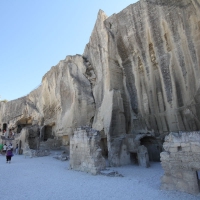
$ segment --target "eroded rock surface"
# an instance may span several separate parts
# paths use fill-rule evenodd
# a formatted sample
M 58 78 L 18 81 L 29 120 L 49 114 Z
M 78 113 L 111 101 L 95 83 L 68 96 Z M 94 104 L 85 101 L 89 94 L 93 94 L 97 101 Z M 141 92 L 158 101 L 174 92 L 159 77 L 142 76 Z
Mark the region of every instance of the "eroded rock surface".
M 76 170 L 87 172 L 89 172 L 95 175 L 99 173 L 100 173 L 101 170 L 105 169 L 106 165 L 106 161 L 101 152 L 100 143 L 101 137 L 99 132 L 90 128 L 85 127 L 87 128 L 79 128 L 75 131 L 73 136 L 71 136 L 70 143 L 70 168 Z

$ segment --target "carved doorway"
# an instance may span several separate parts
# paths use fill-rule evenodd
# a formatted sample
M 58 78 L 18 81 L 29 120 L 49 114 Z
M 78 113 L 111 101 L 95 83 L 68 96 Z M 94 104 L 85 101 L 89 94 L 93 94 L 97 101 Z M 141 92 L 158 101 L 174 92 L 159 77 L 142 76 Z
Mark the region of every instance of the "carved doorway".
M 138 165 L 139 163 L 138 162 L 138 158 L 137 153 L 133 152 L 130 152 L 130 158 L 131 164 Z
M 45 126 L 44 135 L 44 141 L 47 141 L 49 137 L 50 139 L 52 135 L 52 127 L 50 126 Z
M 102 152 L 102 156 L 106 159 L 108 159 L 108 149 L 107 142 L 107 138 L 101 138 L 100 145 Z
M 147 148 L 149 156 L 149 160 L 155 162 L 160 162 L 160 154 L 162 151 L 162 146 L 161 142 L 160 142 L 154 137 L 145 137 L 141 139 L 141 145 L 143 145 Z

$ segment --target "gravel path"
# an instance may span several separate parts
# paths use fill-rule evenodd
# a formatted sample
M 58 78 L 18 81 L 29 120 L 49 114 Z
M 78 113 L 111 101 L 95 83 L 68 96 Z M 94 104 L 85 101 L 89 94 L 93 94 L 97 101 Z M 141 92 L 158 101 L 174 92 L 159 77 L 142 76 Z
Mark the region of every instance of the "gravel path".
M 34 158 L 24 158 L 24 156 L 18 155 L 14 155 L 10 164 L 6 163 L 5 156 L 0 155 L 0 176 L 1 180 L 0 185 L 0 198 L 3 200 L 76 200 L 149 200 L 157 199 L 164 200 L 200 200 L 200 195 L 196 196 L 174 191 L 163 191 L 159 189 L 160 185 L 160 178 L 163 173 L 163 171 L 159 163 L 151 163 L 151 168 L 142 168 L 138 166 L 130 165 L 118 168 L 110 168 L 125 176 L 123 177 L 111 177 L 100 175 L 93 176 L 87 173 L 69 170 L 69 161 L 61 161 L 53 158 L 54 154 L 53 152 L 50 156 Z

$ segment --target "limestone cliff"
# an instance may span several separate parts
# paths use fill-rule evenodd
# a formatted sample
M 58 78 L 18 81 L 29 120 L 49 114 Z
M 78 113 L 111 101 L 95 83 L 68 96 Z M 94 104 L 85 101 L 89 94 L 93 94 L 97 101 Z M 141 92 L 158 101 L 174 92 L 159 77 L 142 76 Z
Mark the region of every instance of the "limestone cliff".
M 107 98 L 112 99 L 112 121 L 118 121 L 123 122 L 118 130 L 119 134 L 139 132 L 143 130 L 153 130 L 157 135 L 166 134 L 170 131 L 185 130 L 196 130 L 200 128 L 199 115 L 199 97 L 200 88 L 199 75 L 200 60 L 199 62 L 200 50 L 200 3 L 194 0 L 172 1 L 153 1 L 141 1 L 128 7 L 119 13 L 112 16 L 106 19 L 105 14 L 101 11 L 99 12 L 97 22 L 89 42 L 86 47 L 84 55 L 91 63 L 97 77 L 96 84 L 93 89 L 93 92 L 96 104 L 96 111 L 95 120 L 93 126 L 98 129 L 100 123 L 102 123 L 101 127 L 108 128 L 103 120 L 107 115 Z M 106 108 L 102 111 L 105 103 Z
M 100 10 L 97 21 L 89 42 L 86 47 L 83 56 L 88 59 L 94 69 L 96 76 L 96 83 L 93 89 L 93 92 L 96 105 L 96 110 L 93 127 L 99 130 L 103 129 L 108 137 L 108 147 L 115 164 L 121 164 L 117 158 L 122 144 L 117 140 L 124 134 L 134 134 L 150 132 L 155 136 L 162 138 L 171 131 L 186 131 L 199 130 L 200 126 L 199 100 L 200 90 L 199 74 L 200 66 L 200 2 L 195 0 L 168 1 L 142 0 L 137 3 L 129 6 L 119 13 L 106 18 L 105 14 Z
M 41 86 L 25 97 L 14 101 L 0 104 L 0 115 L 1 125 L 9 123 L 10 128 L 22 124 L 20 120 L 25 119 L 33 124 L 37 124 L 42 127 L 47 126 L 52 127 L 52 135 L 63 137 L 63 143 L 69 141 L 68 135 L 73 133 L 74 128 L 85 125 L 89 125 L 95 129 L 101 131 L 102 137 L 107 138 L 110 165 L 119 165 L 130 162 L 128 158 L 130 149 L 134 149 L 130 144 L 129 138 L 135 139 L 136 135 L 148 134 L 161 140 L 171 131 L 195 131 L 200 129 L 200 31 L 200 4 L 198 0 L 141 0 L 127 7 L 119 13 L 108 17 L 100 10 L 89 42 L 86 46 L 83 55 L 69 56 L 51 69 L 43 78 Z

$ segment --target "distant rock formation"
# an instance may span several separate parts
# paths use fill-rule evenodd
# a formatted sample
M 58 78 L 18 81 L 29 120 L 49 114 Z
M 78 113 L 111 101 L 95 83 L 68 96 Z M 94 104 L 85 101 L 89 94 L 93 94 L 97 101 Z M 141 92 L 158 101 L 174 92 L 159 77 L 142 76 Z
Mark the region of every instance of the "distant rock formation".
M 24 127 L 38 125 L 41 129 L 42 140 L 45 141 L 49 138 L 61 138 L 63 145 L 69 145 L 69 137 L 77 127 L 88 125 L 101 132 L 102 138 L 102 146 L 107 154 L 110 165 L 115 166 L 126 164 L 130 162 L 130 156 L 134 156 L 139 145 L 146 145 L 150 155 L 154 155 L 151 151 L 160 153 L 164 137 L 172 131 L 195 131 L 200 129 L 200 4 L 198 0 L 180 0 L 176 1 L 170 0 L 142 0 L 129 6 L 117 14 L 107 17 L 104 12 L 100 10 L 89 42 L 86 46 L 83 55 L 68 56 L 44 75 L 41 85 L 25 97 L 13 101 L 0 103 L 0 122 L 2 130 L 12 128 L 19 134 Z M 150 156 L 150 160 L 158 158 Z

